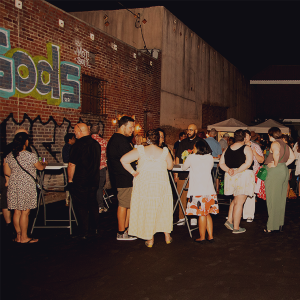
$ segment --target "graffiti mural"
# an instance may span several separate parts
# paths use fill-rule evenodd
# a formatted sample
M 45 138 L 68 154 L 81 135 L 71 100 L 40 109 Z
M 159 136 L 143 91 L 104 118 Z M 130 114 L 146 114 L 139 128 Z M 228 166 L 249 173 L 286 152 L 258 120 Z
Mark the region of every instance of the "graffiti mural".
M 10 40 L 10 31 L 0 27 L 0 96 L 7 99 L 12 96 L 17 96 L 24 97 L 28 95 L 40 100 L 47 100 L 47 104 L 70 108 L 78 108 L 80 105 L 80 82 L 81 66 L 70 62 L 60 61 L 60 47 L 49 42 L 46 44 L 47 52 L 47 57 L 39 56 L 32 57 L 26 50 L 18 48 L 11 49 Z

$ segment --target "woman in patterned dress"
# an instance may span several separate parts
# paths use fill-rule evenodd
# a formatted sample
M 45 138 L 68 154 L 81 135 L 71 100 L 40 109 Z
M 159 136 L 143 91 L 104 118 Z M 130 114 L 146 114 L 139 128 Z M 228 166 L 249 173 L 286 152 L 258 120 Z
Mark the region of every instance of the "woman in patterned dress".
M 255 178 L 253 172 L 253 153 L 250 147 L 244 144 L 245 132 L 241 129 L 234 132 L 235 143 L 227 148 L 223 153 L 220 160 L 220 166 L 223 171 L 225 171 L 224 195 L 233 195 L 234 197 L 233 201 L 231 202 L 228 214 L 228 220 L 223 224 L 235 234 L 246 232 L 246 229 L 239 226 L 242 214 L 244 202 L 248 196 L 253 198 L 255 185 Z
M 172 239 L 170 235 L 173 227 L 173 198 L 167 170 L 173 169 L 173 162 L 170 153 L 165 146 L 162 150 L 159 146 L 160 135 L 158 130 L 149 130 L 146 135 L 148 146 L 139 145 L 137 148 L 124 155 L 121 159 L 121 163 L 126 170 L 135 177 L 133 182 L 133 186 L 130 209 L 130 217 L 128 234 L 146 240 L 145 245 L 150 248 L 154 243 L 154 234 L 157 232 L 164 232 L 165 236 L 165 240 L 167 244 L 171 243 Z M 138 160 L 137 172 L 133 169 L 130 163 Z
M 198 243 L 202 243 L 206 241 L 205 236 L 207 230 L 208 236 L 208 241 L 213 243 L 213 222 L 210 214 L 217 214 L 219 211 L 216 192 L 214 186 L 211 174 L 212 169 L 214 164 L 212 155 L 211 154 L 211 149 L 205 140 L 202 139 L 194 144 L 193 154 L 189 155 L 185 161 L 182 167 L 183 170 L 190 168 L 189 177 L 189 187 L 187 197 L 188 199 L 186 213 L 188 215 L 195 215 L 199 217 L 199 228 L 200 238 L 193 240 Z
M 29 137 L 27 133 L 22 132 L 15 135 L 14 142 L 13 151 L 6 156 L 4 164 L 4 172 L 6 179 L 6 186 L 8 186 L 7 199 L 8 197 L 8 209 L 14 210 L 13 221 L 17 236 L 14 241 L 20 243 L 34 243 L 38 241 L 38 239 L 29 238 L 27 234 L 29 214 L 31 209 L 37 208 L 37 197 L 36 184 L 33 178 L 22 169 L 19 164 L 28 172 L 36 179 L 36 169 L 42 170 L 46 167 L 47 163 L 40 163 L 36 154 L 27 151 L 26 149 L 29 143 Z M 19 165 L 16 160 L 17 158 Z

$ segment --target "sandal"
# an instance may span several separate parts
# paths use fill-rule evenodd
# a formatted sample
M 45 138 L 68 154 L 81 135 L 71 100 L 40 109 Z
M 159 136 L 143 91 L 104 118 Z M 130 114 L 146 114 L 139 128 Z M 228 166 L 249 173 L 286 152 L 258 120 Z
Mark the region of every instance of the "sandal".
M 152 242 L 146 241 L 145 240 L 145 244 L 148 248 L 152 248 L 154 243 L 155 242 L 150 243 Z
M 32 238 L 30 238 L 28 242 L 25 243 L 28 244 L 39 242 L 38 241 L 38 239 Z
M 173 240 L 171 236 L 169 241 L 165 241 L 167 245 L 168 244 L 171 244 Z
M 264 233 L 272 233 L 273 231 L 272 230 L 268 230 L 266 227 L 264 230 Z

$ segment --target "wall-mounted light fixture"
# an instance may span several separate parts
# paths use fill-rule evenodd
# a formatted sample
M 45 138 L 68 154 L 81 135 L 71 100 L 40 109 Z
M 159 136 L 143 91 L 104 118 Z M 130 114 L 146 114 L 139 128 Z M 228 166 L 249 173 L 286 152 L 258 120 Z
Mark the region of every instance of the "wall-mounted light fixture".
M 122 113 L 118 113 L 120 112 L 115 111 L 115 117 L 116 118 L 112 119 L 112 124 L 115 125 L 119 122 L 118 121 L 125 115 Z
M 136 124 L 135 127 L 135 132 L 137 133 L 142 129 L 140 125 L 138 124 Z
M 106 27 L 109 26 L 110 23 L 108 21 L 108 17 L 105 13 L 104 18 L 104 23 Z

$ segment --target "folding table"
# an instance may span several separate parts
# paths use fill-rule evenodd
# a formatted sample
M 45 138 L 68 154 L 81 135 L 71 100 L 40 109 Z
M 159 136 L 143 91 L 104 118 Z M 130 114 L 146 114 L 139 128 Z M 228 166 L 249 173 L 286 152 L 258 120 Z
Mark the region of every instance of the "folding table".
M 39 183 L 42 188 L 40 192 L 39 192 L 37 204 L 37 211 L 33 224 L 31 231 L 31 235 L 35 227 L 36 228 L 69 228 L 70 230 L 70 236 L 72 233 L 72 222 L 76 221 L 77 226 L 78 225 L 76 217 L 72 203 L 72 199 L 70 194 L 69 213 L 69 219 L 67 220 L 47 220 L 46 215 L 46 207 L 45 200 L 44 191 L 51 192 L 56 192 L 59 190 L 57 189 L 65 188 L 67 185 L 67 174 L 66 170 L 68 166 L 68 164 L 60 163 L 49 163 L 43 171 L 40 171 L 40 175 L 38 179 Z M 64 184 L 63 186 L 48 186 L 44 185 L 44 182 L 45 170 L 61 170 L 59 169 L 63 169 L 64 179 Z M 44 225 L 42 226 L 35 226 L 36 221 L 38 216 L 40 205 L 44 205 Z M 68 222 L 70 223 L 66 226 L 50 226 L 45 223 L 48 222 L 55 222 Z M 72 212 L 74 216 L 74 220 L 72 220 Z M 51 187 L 51 191 L 46 189 L 50 187 Z
M 181 191 L 179 193 L 178 191 L 173 177 L 172 172 L 178 173 L 179 172 L 189 172 L 189 169 L 184 171 L 182 169 L 182 164 L 178 164 L 180 165 L 174 165 L 173 169 L 169 171 L 169 175 L 175 191 L 176 191 L 177 200 L 174 206 L 173 213 L 174 214 L 178 204 L 181 206 L 188 229 L 191 239 L 192 237 L 192 231 L 198 229 L 198 227 L 191 229 L 189 224 L 188 219 L 185 213 L 186 208 L 184 208 L 182 203 L 181 200 L 181 196 L 183 192 L 186 187 L 189 180 L 189 174 L 186 178 Z M 173 224 L 176 224 L 180 221 L 177 222 Z

